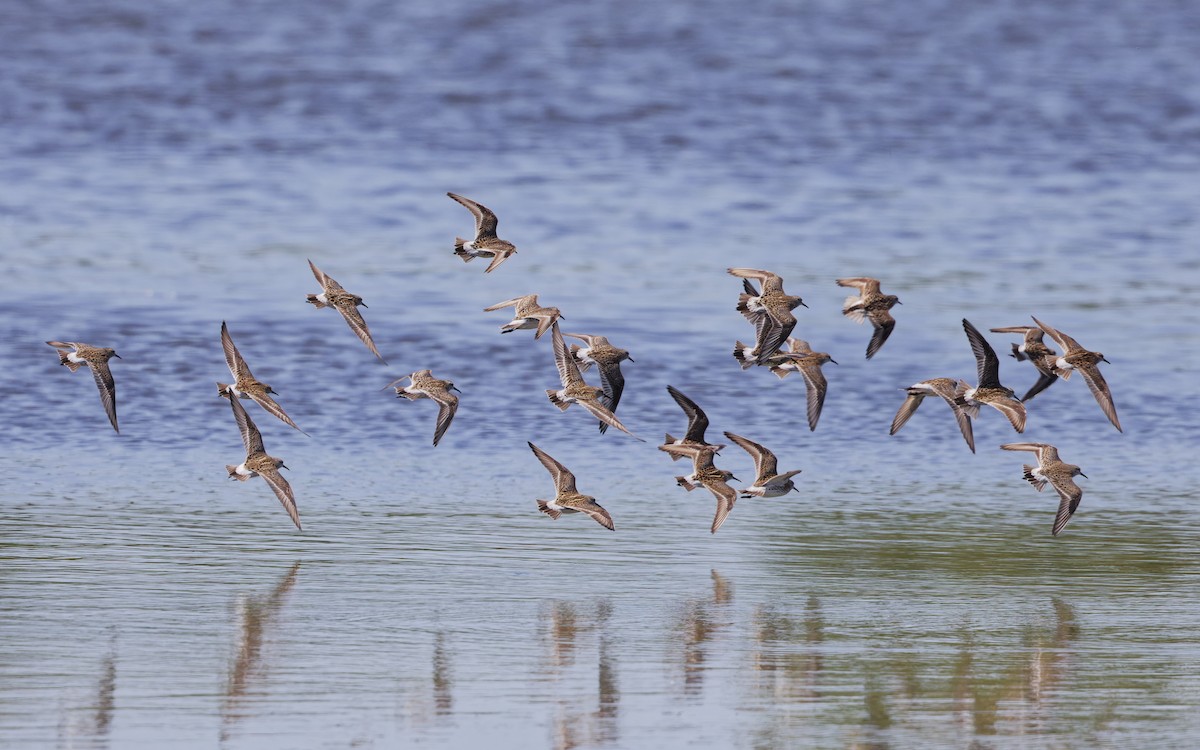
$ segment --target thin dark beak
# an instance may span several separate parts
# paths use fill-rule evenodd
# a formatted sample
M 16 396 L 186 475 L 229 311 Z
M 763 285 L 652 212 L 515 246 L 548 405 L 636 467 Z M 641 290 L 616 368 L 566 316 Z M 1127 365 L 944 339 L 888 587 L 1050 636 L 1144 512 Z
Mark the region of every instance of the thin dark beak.
M 803 306 L 807 308 L 809 307 L 802 301 L 799 302 L 800 306 Z
M 631 357 L 629 357 L 627 356 L 628 361 L 632 363 L 635 363 L 635 360 Z
M 119 358 L 119 359 L 121 358 L 120 355 L 119 355 L 114 352 L 113 356 Z M 1107 361 L 1106 359 L 1105 361 Z
M 368 307 L 365 303 L 366 302 L 359 302 L 358 304 L 363 307 L 365 308 L 369 308 Z
M 790 491 L 798 493 L 800 492 L 798 488 L 794 484 Z
M 1111 364 L 1106 358 L 1102 357 L 1101 356 L 1101 361 Z
M 290 468 L 285 465 L 286 464 L 282 464 L 281 463 L 280 468 L 289 470 L 290 472 Z
M 829 361 L 836 365 L 836 364 L 840 364 L 837 361 L 830 358 Z
M 731 480 L 738 481 L 740 482 L 741 480 L 735 476 L 731 474 L 730 477 Z
M 1079 474 L 1079 475 L 1085 477 L 1083 478 L 1088 478 L 1086 474 L 1085 474 L 1081 471 Z
M 455 386 L 454 385 L 450 385 L 450 389 L 459 393 L 463 392 Z

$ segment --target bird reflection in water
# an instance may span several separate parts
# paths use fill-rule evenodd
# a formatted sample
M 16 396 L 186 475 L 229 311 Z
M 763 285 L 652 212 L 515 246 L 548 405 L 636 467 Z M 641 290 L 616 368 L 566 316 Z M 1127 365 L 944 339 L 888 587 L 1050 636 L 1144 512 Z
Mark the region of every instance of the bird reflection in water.
M 243 717 L 240 707 L 250 685 L 257 678 L 261 677 L 262 648 L 264 635 L 273 625 L 290 590 L 294 587 L 301 563 L 297 560 L 289 570 L 265 596 L 242 598 L 238 607 L 241 620 L 237 652 L 230 670 L 221 711 L 222 717 L 221 741 L 227 740 L 229 727 Z
M 693 599 L 686 602 L 676 628 L 680 636 L 683 677 L 683 693 L 688 696 L 697 695 L 702 690 L 710 639 L 714 634 L 729 625 L 728 618 L 720 610 L 733 601 L 733 588 L 731 583 L 714 569 L 711 573 L 711 594 L 707 597 Z
M 617 728 L 620 697 L 615 659 L 611 651 L 608 624 L 611 613 L 611 602 L 605 598 L 596 602 L 593 613 L 582 613 L 573 602 L 555 600 L 543 613 L 543 632 L 547 641 L 549 679 L 554 685 L 552 700 L 555 705 L 555 716 L 553 726 L 553 746 L 558 750 L 569 750 L 581 746 L 602 746 L 614 744 L 618 738 Z M 596 633 L 597 649 L 597 695 L 594 709 L 589 706 L 590 691 L 580 693 L 563 689 L 567 671 L 575 671 L 576 649 L 587 648 L 579 643 L 581 637 Z
M 453 700 L 449 652 L 446 646 L 445 632 L 439 630 L 435 635 L 432 663 L 432 680 L 434 704 L 436 715 L 445 716 L 452 712 Z
M 799 625 L 791 618 L 769 606 L 756 607 L 753 617 L 755 648 L 752 657 L 752 666 L 760 675 L 760 685 L 768 692 L 773 702 L 810 701 L 820 697 L 817 682 L 823 665 L 821 645 L 825 638 L 824 629 L 825 625 L 819 600 L 814 596 L 809 596 L 805 605 L 804 619 Z
M 99 678 L 97 682 L 94 700 L 86 712 L 63 712 L 63 721 L 59 727 L 60 740 L 59 745 L 63 747 L 76 747 L 82 739 L 88 747 L 105 748 L 109 747 L 109 737 L 115 705 L 116 667 L 116 640 L 115 635 L 111 640 L 108 653 L 101 662 Z

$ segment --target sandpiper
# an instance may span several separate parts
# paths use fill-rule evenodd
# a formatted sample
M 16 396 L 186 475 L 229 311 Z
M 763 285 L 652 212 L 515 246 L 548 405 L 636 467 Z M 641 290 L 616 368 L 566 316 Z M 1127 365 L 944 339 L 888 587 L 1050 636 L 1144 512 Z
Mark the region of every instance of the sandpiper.
M 674 456 L 691 458 L 693 462 L 693 472 L 689 475 L 675 477 L 677 484 L 690 492 L 698 486 L 704 486 L 713 494 L 717 501 L 717 506 L 710 532 L 715 534 L 727 517 L 737 500 L 737 491 L 728 485 L 728 480 L 738 480 L 731 472 L 715 468 L 713 458 L 720 446 L 710 445 L 684 445 L 672 444 L 659 447 Z
M 838 364 L 828 353 L 813 351 L 807 341 L 790 336 L 787 340 L 787 351 L 782 349 L 764 360 L 763 365 L 769 367 L 771 372 L 781 379 L 785 378 L 792 372 L 799 372 L 806 382 L 807 392 L 807 417 L 810 431 L 814 431 L 821 413 L 827 390 L 827 381 L 821 368 L 827 362 Z M 734 356 L 745 369 L 755 364 L 755 357 L 751 349 L 741 342 L 735 342 Z
M 889 434 L 894 435 L 912 416 L 925 398 L 932 395 L 940 396 L 948 403 L 954 414 L 957 423 L 967 444 L 974 454 L 975 449 L 971 422 L 963 408 L 964 403 L 964 395 L 970 388 L 964 381 L 956 381 L 950 378 L 934 378 L 919 382 L 907 388 L 907 396 L 894 418 Z
M 709 446 L 705 439 L 705 434 L 709 425 L 709 421 L 704 411 L 693 401 L 673 386 L 667 385 L 667 391 L 683 410 L 688 419 L 688 425 L 684 438 L 676 438 L 668 433 L 665 434 L 665 444 L 658 448 L 669 453 L 673 461 L 679 460 L 684 454 L 667 450 L 668 446 L 691 446 L 696 447 Z M 726 446 L 722 445 L 714 445 L 715 451 L 718 453 Z
M 483 309 L 488 312 L 511 306 L 515 308 L 513 320 L 501 327 L 501 333 L 507 333 L 522 329 L 536 329 L 535 339 L 539 339 L 561 316 L 559 309 L 555 307 L 542 307 L 537 304 L 537 294 L 530 294 L 495 304 Z
M 866 358 L 871 359 L 879 350 L 891 334 L 895 326 L 895 321 L 889 311 L 895 304 L 901 304 L 897 296 L 881 294 L 880 283 L 877 279 L 865 277 L 835 279 L 838 286 L 858 288 L 859 292 L 857 296 L 847 297 L 843 304 L 843 315 L 860 324 L 869 319 L 875 330 L 866 350 Z
M 375 345 L 365 321 L 358 311 L 357 306 L 367 307 L 361 297 L 349 293 L 336 281 L 322 272 L 310 259 L 308 262 L 314 276 L 322 286 L 323 290 L 319 293 L 306 295 L 307 301 L 319 309 L 327 306 L 335 308 L 344 318 L 351 329 L 377 358 L 386 364 Z
M 564 333 L 563 335 L 579 339 L 586 343 L 583 347 L 574 344 L 570 345 L 570 353 L 582 371 L 586 372 L 593 364 L 597 365 L 604 395 L 600 403 L 614 413 L 620 400 L 624 387 L 624 379 L 620 366 L 621 361 L 627 360 L 634 362 L 628 351 L 611 345 L 606 337 L 587 334 Z M 607 431 L 609 425 L 600 421 L 598 430 L 602 433 Z
M 563 411 L 567 410 L 572 403 L 578 403 L 598 419 L 641 441 L 642 439 L 629 431 L 612 412 L 600 402 L 605 394 L 603 389 L 592 387 L 585 382 L 578 365 L 566 346 L 557 323 L 552 323 L 552 339 L 555 362 L 559 372 L 562 386 L 561 390 L 545 389 L 550 402 Z
M 1056 447 L 1047 443 L 1008 443 L 1000 446 L 1003 450 L 1016 451 L 1028 451 L 1037 453 L 1038 466 L 1023 465 L 1025 479 L 1040 493 L 1048 482 L 1060 496 L 1060 504 L 1052 528 L 1052 535 L 1057 536 L 1077 509 L 1082 497 L 1082 489 L 1075 484 L 1073 477 L 1077 475 L 1087 478 L 1077 465 L 1066 464 L 1060 460 Z
M 962 394 L 964 403 L 959 406 L 972 418 L 977 417 L 980 404 L 986 404 L 996 409 L 1006 416 L 1015 430 L 1019 433 L 1024 431 L 1027 416 L 1025 407 L 1010 389 L 1002 385 L 998 378 L 999 360 L 992 347 L 975 327 L 964 318 L 962 323 L 977 362 L 978 384 L 975 388 L 968 388 Z
M 584 512 L 608 530 L 616 530 L 613 521 L 609 513 L 597 503 L 594 497 L 581 494 L 576 490 L 576 478 L 565 466 L 547 454 L 531 442 L 526 442 L 533 453 L 548 471 L 555 483 L 556 495 L 552 501 L 537 499 L 538 510 L 557 520 L 563 513 Z
M 433 400 L 439 405 L 439 410 L 432 444 L 436 447 L 447 430 L 457 411 L 459 400 L 451 391 L 460 392 L 451 381 L 435 379 L 430 369 L 423 369 L 397 380 L 387 386 L 395 389 L 398 398 L 404 398 L 415 400 L 426 398 Z M 411 383 L 405 387 L 395 385 L 406 379 Z
M 744 292 L 740 296 L 736 309 L 756 327 L 756 338 L 755 353 L 758 364 L 764 364 L 764 359 L 779 350 L 790 334 L 797 322 L 791 311 L 798 306 L 805 306 L 801 297 L 788 295 L 783 291 L 782 278 L 771 272 L 748 268 L 727 268 L 728 273 L 743 279 Z M 749 279 L 758 280 L 762 291 L 756 292 Z
M 265 452 L 261 434 L 237 398 L 230 398 L 234 416 L 240 431 L 247 455 L 244 461 L 238 465 L 226 465 L 229 478 L 241 481 L 257 476 L 262 477 L 275 493 L 297 528 L 302 529 L 292 488 L 279 472 L 279 468 L 287 468 L 283 460 L 269 455 Z
M 292 427 L 303 432 L 275 401 L 268 395 L 277 393 L 270 386 L 255 379 L 229 334 L 226 324 L 223 320 L 221 328 L 221 340 L 227 365 L 235 382 L 233 384 L 217 383 L 219 395 L 226 398 L 241 397 L 249 397 L 271 414 Z
M 469 241 L 455 237 L 454 253 L 465 262 L 469 262 L 477 257 L 491 257 L 492 261 L 484 272 L 490 273 L 517 251 L 515 245 L 505 240 L 498 238 L 496 233 L 498 222 L 496 215 L 488 208 L 474 201 L 453 193 L 447 192 L 449 197 L 466 207 L 474 216 L 476 225 L 475 238 Z
M 115 382 L 110 370 L 109 361 L 113 356 L 120 358 L 112 348 L 95 347 L 87 344 L 76 342 L 46 341 L 47 344 L 57 349 L 61 365 L 67 366 L 70 371 L 74 372 L 81 366 L 86 365 L 90 367 L 99 391 L 102 402 L 111 424 L 115 431 L 119 432 L 116 410 Z
M 1102 353 L 1088 350 L 1079 345 L 1074 339 L 1043 323 L 1036 318 L 1032 319 L 1063 348 L 1064 353 L 1054 360 L 1055 374 L 1067 381 L 1073 371 L 1078 371 L 1091 391 L 1101 409 L 1116 429 L 1123 432 L 1119 422 L 1109 386 L 1097 367 L 1099 362 L 1109 363 Z
M 793 491 L 799 492 L 791 478 L 795 475 L 801 473 L 800 469 L 779 474 L 777 467 L 777 459 L 775 454 L 760 444 L 726 430 L 723 435 L 748 452 L 755 462 L 756 479 L 753 484 L 741 490 L 743 498 L 754 496 L 768 498 L 781 496 Z
M 1019 344 L 1013 343 L 1011 356 L 1020 361 L 1029 360 L 1039 372 L 1039 378 L 1021 399 L 1022 403 L 1028 401 L 1054 383 L 1057 379 L 1054 362 L 1057 358 L 1057 353 L 1043 342 L 1043 337 L 1045 332 L 1038 326 L 1014 326 L 1010 327 L 990 328 L 991 332 L 1023 334 L 1023 341 Z

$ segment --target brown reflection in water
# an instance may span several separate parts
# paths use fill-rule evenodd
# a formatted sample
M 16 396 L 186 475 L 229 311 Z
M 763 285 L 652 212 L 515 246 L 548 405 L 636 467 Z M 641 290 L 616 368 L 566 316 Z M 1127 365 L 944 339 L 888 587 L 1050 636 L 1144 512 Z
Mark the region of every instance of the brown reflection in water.
M 444 716 L 451 713 L 453 705 L 453 700 L 449 654 L 445 641 L 445 631 L 438 631 L 435 635 L 432 663 L 432 682 L 435 711 L 437 715 Z
M 63 721 L 59 727 L 59 746 L 71 747 L 76 746 L 81 739 L 87 741 L 89 747 L 104 748 L 109 747 L 109 735 L 112 723 L 115 705 L 116 669 L 116 637 L 110 643 L 109 651 L 100 663 L 100 674 L 97 682 L 94 700 L 85 715 L 86 719 L 79 721 L 72 721 L 73 712 L 63 712 Z M 82 719 L 80 715 L 75 715 L 75 719 Z
M 221 710 L 222 722 L 221 741 L 227 740 L 229 727 L 245 716 L 241 711 L 241 703 L 250 685 L 259 673 L 264 632 L 270 628 L 277 616 L 288 593 L 295 584 L 301 564 L 298 560 L 266 596 L 245 598 L 241 603 L 241 626 L 239 631 L 238 652 L 230 669 Z
M 675 628 L 680 636 L 679 640 L 681 647 L 680 660 L 683 671 L 683 693 L 689 696 L 697 695 L 702 690 L 708 652 L 709 641 L 715 633 L 728 626 L 728 622 L 714 618 L 713 609 L 730 604 L 733 599 L 733 589 L 731 583 L 716 571 L 711 570 L 711 594 L 707 597 L 693 599 L 685 602 L 683 612 Z
M 760 673 L 760 686 L 769 692 L 773 702 L 818 699 L 817 679 L 823 667 L 823 658 L 819 646 L 825 640 L 824 625 L 819 599 L 811 595 L 806 602 L 804 619 L 800 624 L 772 607 L 757 607 L 753 616 L 755 648 L 751 656 L 753 669 Z M 806 645 L 798 651 L 794 645 L 799 641 Z
M 582 613 L 572 602 L 554 601 L 543 614 L 543 631 L 547 640 L 549 676 L 553 682 L 561 684 L 567 671 L 574 666 L 576 650 L 582 636 L 597 633 L 597 695 L 595 709 L 590 709 L 587 699 L 570 690 L 556 689 L 553 698 L 556 707 L 553 730 L 553 746 L 558 750 L 571 750 L 582 745 L 599 746 L 614 744 L 618 738 L 618 717 L 620 698 L 615 659 L 611 652 L 606 626 L 611 614 L 611 602 L 606 599 L 597 602 L 593 613 Z

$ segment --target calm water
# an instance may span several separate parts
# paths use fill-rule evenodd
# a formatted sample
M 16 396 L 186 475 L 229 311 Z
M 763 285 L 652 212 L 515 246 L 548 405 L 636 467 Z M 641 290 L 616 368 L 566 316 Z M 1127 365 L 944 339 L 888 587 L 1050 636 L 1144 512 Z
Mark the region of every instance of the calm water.
M 507 748 L 1190 747 L 1200 729 L 1200 574 L 1195 422 L 1200 168 L 1200 11 L 1187 2 L 1027 4 L 786 2 L 658 4 L 424 3 L 49 2 L 0 5 L 0 269 L 7 280 L 0 330 L 9 352 L 0 481 L 0 747 L 492 747 Z M 942 404 L 927 404 L 895 438 L 886 433 L 905 386 L 932 376 L 974 377 L 961 317 L 982 328 L 1025 324 L 1032 313 L 1103 353 L 1125 434 L 1114 431 L 1077 377 L 1032 401 L 1026 439 L 1053 442 L 1088 474 L 1082 508 L 1059 539 L 1048 535 L 1057 500 L 1020 480 L 1025 456 L 996 449 L 1015 436 L 998 413 L 982 414 L 971 455 Z M 685 421 L 664 390 L 670 382 L 701 403 L 714 425 L 768 444 L 804 481 L 802 495 L 740 502 L 718 535 L 709 535 L 713 498 L 674 487 L 675 464 L 653 446 Z M 530 291 L 563 310 L 565 330 L 604 334 L 633 353 L 619 414 L 645 444 L 547 405 L 543 390 L 557 383 L 548 341 L 496 333 L 508 317 L 481 308 Z M 819 429 L 804 425 L 804 383 L 737 369 L 730 347 L 753 333 L 732 307 L 740 290 L 727 265 L 773 268 L 805 299 L 797 332 L 837 359 Z M 218 337 L 220 321 L 308 438 L 250 406 L 271 454 L 286 458 L 306 531 L 296 532 L 263 482 L 229 483 L 222 466 L 243 456 L 236 428 L 213 383 L 227 378 Z M 903 300 L 895 333 L 875 360 L 862 359 L 870 331 L 842 318 L 836 276 L 874 275 Z M 551 521 L 533 503 L 553 490 L 526 439 L 563 461 L 615 517 L 616 534 L 577 516 Z M 493 275 L 450 254 L 472 222 L 447 189 L 487 203 L 521 252 Z M 56 366 L 47 338 L 114 346 L 121 435 L 108 428 L 91 377 Z M 462 388 L 462 408 L 440 447 L 430 447 L 436 407 L 397 400 L 383 384 L 425 366 Z M 317 291 L 306 257 L 358 294 L 388 367 L 375 360 L 332 311 L 313 311 L 302 295 Z M 1033 368 L 1004 358 L 1002 380 L 1021 391 L 1035 380 Z M 732 446 L 719 462 L 746 480 L 752 462 Z M 1015 337 L 989 336 L 1001 354 Z

